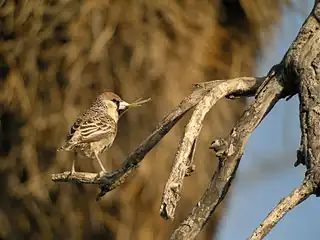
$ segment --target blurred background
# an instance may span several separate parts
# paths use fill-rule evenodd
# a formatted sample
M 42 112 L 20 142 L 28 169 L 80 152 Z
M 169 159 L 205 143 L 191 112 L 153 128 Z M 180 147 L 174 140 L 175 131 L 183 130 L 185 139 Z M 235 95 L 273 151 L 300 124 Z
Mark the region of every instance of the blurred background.
M 199 140 L 195 158 L 196 170 L 192 176 L 186 179 L 182 199 L 174 222 L 164 221 L 159 215 L 160 200 L 182 132 L 190 114 L 185 117 L 147 156 L 134 176 L 121 186 L 108 194 L 99 202 L 94 202 L 98 190 L 96 186 L 65 183 L 58 184 L 51 181 L 50 174 L 70 170 L 73 155 L 68 153 L 56 153 L 56 148 L 61 145 L 69 128 L 79 113 L 85 109 L 95 97 L 103 91 L 114 91 L 130 102 L 139 97 L 152 97 L 152 103 L 128 113 L 121 119 L 116 144 L 102 157 L 109 172 L 120 167 L 126 155 L 140 143 L 166 114 L 191 92 L 191 83 L 219 79 L 224 79 L 238 76 L 265 75 L 272 65 L 279 62 L 311 8 L 312 2 L 281 0 L 202 0 L 176 1 L 146 0 L 139 1 L 127 0 L 23 0 L 19 1 L 5 0 L 0 6 L 0 181 L 2 193 L 0 199 L 0 238 L 6 239 L 167 239 L 169 233 L 185 218 L 202 194 L 216 166 L 215 157 L 208 150 L 208 145 L 214 138 L 226 136 L 243 111 L 246 103 L 243 99 L 222 101 L 209 113 Z M 278 106 L 251 137 L 234 186 L 226 201 L 208 223 L 198 239 L 245 239 L 280 198 L 301 182 L 304 171 L 302 167 L 292 168 L 299 139 L 297 98 Z M 305 209 L 295 216 L 296 210 L 283 221 L 269 237 L 275 239 L 298 239 L 297 230 L 305 229 L 304 236 L 318 229 L 312 227 L 316 220 L 304 228 L 302 220 L 309 217 Z M 76 170 L 92 172 L 99 170 L 97 164 L 90 160 L 83 160 L 76 163 Z M 304 206 L 315 207 L 311 200 Z M 286 235 L 289 228 L 294 235 Z

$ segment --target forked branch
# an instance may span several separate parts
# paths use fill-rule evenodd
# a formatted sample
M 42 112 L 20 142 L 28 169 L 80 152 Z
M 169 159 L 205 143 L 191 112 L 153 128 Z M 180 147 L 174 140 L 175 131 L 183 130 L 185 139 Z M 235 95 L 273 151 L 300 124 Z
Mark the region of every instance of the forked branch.
M 239 78 L 227 80 L 214 81 L 206 84 L 201 84 L 205 88 L 211 88 L 209 92 L 205 95 L 197 105 L 186 127 L 175 157 L 172 169 L 168 180 L 165 186 L 161 203 L 160 212 L 161 216 L 166 219 L 173 219 L 178 202 L 180 199 L 180 194 L 182 189 L 184 177 L 186 176 L 186 173 L 190 167 L 190 159 L 188 158 L 192 153 L 193 145 L 195 141 L 199 136 L 203 121 L 206 115 L 209 111 L 217 102 L 219 100 L 227 96 L 234 95 L 241 93 L 250 92 L 255 84 L 255 78 Z
M 297 37 L 291 46 L 284 58 L 284 63 L 287 73 L 291 73 L 288 77 L 296 87 L 299 93 L 300 105 L 300 118 L 301 136 L 300 147 L 297 153 L 297 159 L 295 166 L 301 164 L 306 165 L 307 169 L 305 179 L 300 187 L 296 188 L 293 192 L 281 201 L 278 204 L 269 214 L 265 220 L 260 225 L 251 236 L 250 239 L 263 239 L 267 234 L 284 215 L 303 201 L 313 194 L 320 196 L 320 150 L 319 146 L 320 138 L 320 94 L 319 96 L 320 89 L 319 85 L 320 77 L 320 14 L 320 1 L 316 0 L 313 8 L 309 16 L 302 27 Z
M 278 67 L 278 72 L 274 73 L 270 71 L 270 78 L 267 78 L 268 83 L 264 85 L 264 88 L 260 90 L 256 100 L 250 105 L 236 125 L 232 130 L 228 138 L 224 140 L 219 140 L 213 141 L 211 148 L 216 151 L 219 162 L 218 168 L 212 178 L 211 182 L 205 192 L 201 199 L 195 206 L 189 215 L 174 232 L 170 239 L 194 239 L 204 226 L 210 216 L 221 202 L 227 193 L 234 177 L 245 147 L 248 138 L 264 117 L 281 98 L 285 97 L 282 79 L 284 74 L 281 67 Z

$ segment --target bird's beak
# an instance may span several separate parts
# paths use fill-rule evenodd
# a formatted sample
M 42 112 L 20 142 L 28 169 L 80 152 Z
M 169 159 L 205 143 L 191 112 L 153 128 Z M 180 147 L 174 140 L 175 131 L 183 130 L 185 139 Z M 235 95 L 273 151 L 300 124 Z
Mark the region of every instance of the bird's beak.
M 131 104 L 128 103 L 124 101 L 121 101 L 119 105 L 119 110 L 123 110 L 121 111 L 128 109 L 129 108 Z
M 139 107 L 145 103 L 149 102 L 151 99 L 150 97 L 149 99 L 143 100 L 139 99 L 132 103 L 128 103 L 124 101 L 121 101 L 119 104 L 119 117 L 120 117 L 130 108 Z
M 121 101 L 119 104 L 119 110 L 123 111 L 124 110 L 128 110 L 126 109 L 131 108 L 138 107 L 144 104 L 145 103 L 149 102 L 151 99 L 152 98 L 148 98 L 150 99 L 142 100 L 139 99 L 132 103 L 128 103 L 124 101 Z

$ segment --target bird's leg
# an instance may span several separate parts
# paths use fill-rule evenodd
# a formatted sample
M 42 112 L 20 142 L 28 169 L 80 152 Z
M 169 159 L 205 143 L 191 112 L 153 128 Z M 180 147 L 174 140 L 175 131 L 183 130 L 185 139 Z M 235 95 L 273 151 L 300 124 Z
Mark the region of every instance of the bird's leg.
M 107 172 L 106 171 L 97 153 L 95 153 L 95 156 L 103 172 Z
M 72 176 L 75 172 L 75 159 L 73 159 L 71 171 L 71 174 Z
M 75 151 L 73 160 L 72 164 L 71 173 L 72 176 L 75 172 L 75 158 L 77 157 L 77 153 Z

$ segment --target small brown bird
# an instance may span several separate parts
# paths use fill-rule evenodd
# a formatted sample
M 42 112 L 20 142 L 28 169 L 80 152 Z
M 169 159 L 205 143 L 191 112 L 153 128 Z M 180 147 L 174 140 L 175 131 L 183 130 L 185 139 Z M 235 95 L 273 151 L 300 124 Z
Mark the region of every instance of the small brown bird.
M 103 172 L 106 171 L 99 157 L 99 155 L 107 149 L 110 148 L 113 143 L 117 133 L 117 124 L 120 116 L 131 107 L 136 107 L 152 99 L 137 101 L 131 104 L 124 101 L 117 95 L 111 92 L 105 92 L 100 95 L 97 98 L 85 112 L 79 116 L 72 126 L 64 144 L 64 145 L 57 149 L 57 151 L 74 151 L 76 155 L 78 153 L 89 158 L 97 160 Z M 75 158 L 72 164 L 71 174 L 75 174 Z

